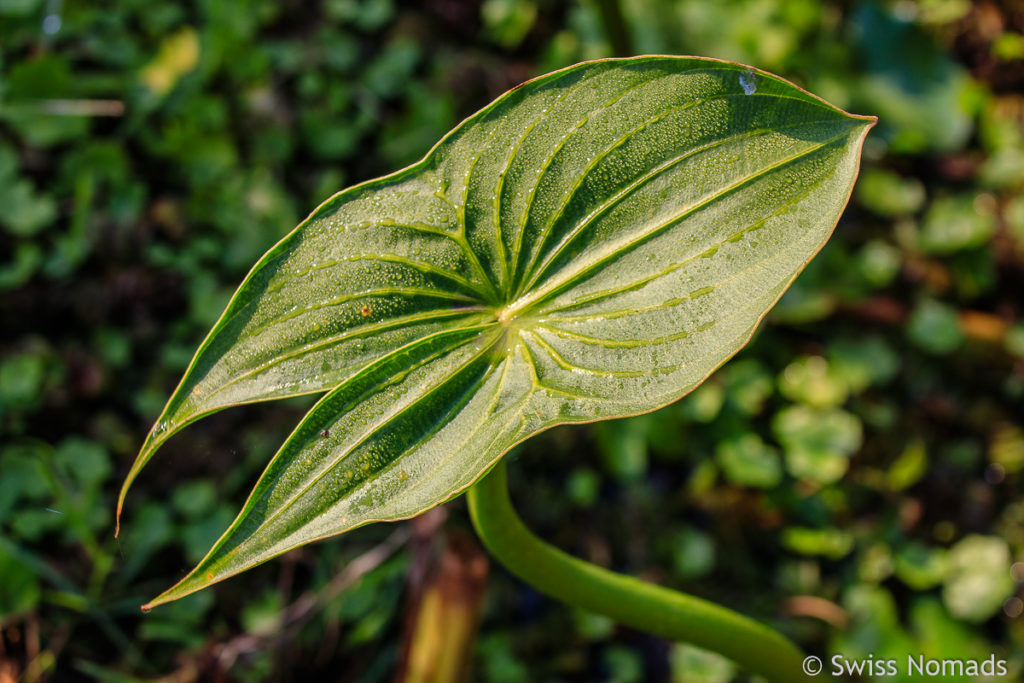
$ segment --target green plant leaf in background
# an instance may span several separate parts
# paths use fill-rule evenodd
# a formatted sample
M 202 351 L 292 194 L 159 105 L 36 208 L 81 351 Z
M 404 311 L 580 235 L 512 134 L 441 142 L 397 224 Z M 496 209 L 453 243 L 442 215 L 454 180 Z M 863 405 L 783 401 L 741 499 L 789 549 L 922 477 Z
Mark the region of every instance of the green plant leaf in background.
M 163 441 L 187 424 L 230 405 L 326 391 L 275 455 L 234 523 L 187 578 L 149 604 L 174 600 L 294 548 L 375 521 L 405 519 L 458 495 L 515 444 L 552 425 L 627 416 L 653 410 L 685 395 L 745 344 L 768 309 L 827 240 L 850 194 L 858 168 L 861 143 L 875 119 L 849 115 L 773 75 L 741 65 L 700 58 L 644 57 L 585 63 L 541 77 L 507 93 L 453 130 L 418 163 L 395 174 L 347 189 L 331 198 L 256 264 L 201 347 L 134 463 L 120 497 Z

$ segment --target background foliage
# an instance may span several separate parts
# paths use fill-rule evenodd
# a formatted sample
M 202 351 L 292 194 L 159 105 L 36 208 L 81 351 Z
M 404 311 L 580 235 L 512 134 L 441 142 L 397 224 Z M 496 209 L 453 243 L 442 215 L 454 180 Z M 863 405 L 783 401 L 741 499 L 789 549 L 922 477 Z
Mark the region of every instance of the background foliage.
M 878 115 L 857 192 L 832 241 L 784 298 L 749 347 L 692 395 L 665 410 L 635 419 L 550 431 L 513 453 L 513 490 L 525 517 L 542 536 L 588 559 L 698 594 L 773 622 L 817 654 L 1007 658 L 1018 678 L 1024 666 L 1024 499 L 1024 36 L 1024 12 L 986 1 L 812 2 L 808 0 L 637 0 L 622 4 L 621 26 L 606 2 L 538 0 L 326 0 L 322 2 L 122 0 L 118 3 L 0 0 L 0 680 L 302 680 L 315 670 L 345 681 L 390 681 L 399 645 L 410 550 L 393 544 L 372 570 L 339 585 L 341 569 L 402 527 L 376 525 L 307 549 L 143 617 L 137 606 L 183 575 L 227 525 L 265 463 L 310 403 L 308 399 L 228 410 L 191 427 L 168 443 L 130 497 L 122 538 L 112 538 L 115 488 L 194 350 L 251 264 L 320 201 L 343 187 L 413 162 L 458 121 L 521 80 L 577 61 L 628 52 L 696 54 L 739 60 L 779 73 L 853 112 Z M 495 568 L 475 654 L 475 681 L 730 681 L 730 664 L 686 646 L 672 645 L 551 603 Z M 468 526 L 459 501 L 449 506 L 449 529 Z M 296 620 L 296 601 L 321 596 Z

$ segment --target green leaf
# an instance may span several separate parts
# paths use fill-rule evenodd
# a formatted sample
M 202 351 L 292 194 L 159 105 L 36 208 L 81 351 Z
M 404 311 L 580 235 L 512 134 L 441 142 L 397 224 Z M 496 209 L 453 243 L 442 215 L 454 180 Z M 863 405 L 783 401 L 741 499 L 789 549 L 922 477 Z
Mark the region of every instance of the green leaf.
M 773 419 L 772 426 L 777 438 L 784 448 L 787 469 L 793 476 L 821 483 L 830 483 L 836 481 L 846 472 L 850 456 L 861 447 L 863 433 L 861 422 L 854 414 L 838 409 L 815 409 L 801 404 L 781 409 Z
M 904 178 L 894 172 L 885 169 L 875 168 L 865 171 L 858 186 L 857 197 L 864 206 L 878 214 L 892 217 L 909 215 L 918 211 L 925 203 L 926 195 L 923 183 L 917 178 Z
M 686 527 L 675 536 L 673 546 L 673 562 L 676 572 L 682 577 L 690 579 L 707 575 L 713 570 L 716 556 L 714 542 L 710 536 L 694 528 Z
M 111 465 L 109 456 L 101 444 L 80 437 L 74 436 L 62 440 L 56 448 L 54 459 L 55 464 L 72 479 L 82 486 L 89 489 L 97 489 L 111 474 Z
M 874 119 L 851 116 L 773 75 L 740 65 L 697 58 L 647 57 L 585 63 L 535 79 L 503 96 L 461 124 L 416 164 L 393 175 L 347 189 L 328 200 L 256 264 L 199 350 L 124 482 L 125 490 L 163 441 L 189 423 L 230 405 L 326 391 L 270 463 L 235 522 L 190 575 L 151 604 L 176 599 L 296 547 L 368 523 L 414 516 L 463 492 L 515 444 L 553 425 L 633 415 L 666 405 L 690 391 L 748 341 L 762 317 L 828 238 L 852 190 L 862 141 Z
M 864 245 L 858 256 L 858 264 L 860 273 L 867 282 L 876 287 L 884 287 L 890 284 L 898 274 L 902 263 L 902 255 L 899 249 L 881 240 L 873 240 Z
M 915 345 L 927 352 L 936 355 L 947 355 L 958 349 L 965 339 L 965 334 L 961 328 L 956 310 L 948 305 L 929 299 L 925 299 L 917 304 L 907 323 L 906 331 L 909 338 Z
M 942 549 L 932 548 L 916 543 L 912 543 L 899 551 L 894 560 L 894 571 L 897 577 L 910 588 L 916 591 L 928 590 L 940 584 L 944 577 L 946 569 L 946 551 Z
M 812 556 L 816 555 L 835 560 L 846 556 L 852 549 L 854 545 L 853 535 L 846 531 L 836 528 L 816 529 L 801 527 L 789 527 L 784 530 L 782 540 L 784 545 L 799 554 Z
M 792 400 L 799 401 L 818 408 L 830 408 L 842 404 L 847 398 L 850 392 L 850 385 L 838 369 L 820 356 L 803 356 L 790 363 L 780 375 L 778 381 L 780 393 Z
M 736 485 L 769 488 L 778 484 L 782 476 L 782 470 L 779 456 L 776 450 L 763 442 L 759 436 L 752 432 L 722 441 L 716 448 L 716 458 L 726 477 Z
M 1017 588 L 1010 571 L 1011 561 L 1010 549 L 1004 539 L 993 536 L 969 535 L 961 540 L 949 551 L 943 589 L 943 600 L 953 615 L 966 621 L 980 623 L 998 612 L 1004 601 L 1012 596 Z
M 694 683 L 726 683 L 734 679 L 737 667 L 733 662 L 715 653 L 682 643 L 674 643 L 671 647 L 669 658 L 673 676 L 672 681 L 688 681 Z
M 947 254 L 966 249 L 976 248 L 986 243 L 996 231 L 996 219 L 991 210 L 986 207 L 985 203 L 972 196 L 942 197 L 933 202 L 925 217 L 920 240 L 922 249 L 931 254 Z

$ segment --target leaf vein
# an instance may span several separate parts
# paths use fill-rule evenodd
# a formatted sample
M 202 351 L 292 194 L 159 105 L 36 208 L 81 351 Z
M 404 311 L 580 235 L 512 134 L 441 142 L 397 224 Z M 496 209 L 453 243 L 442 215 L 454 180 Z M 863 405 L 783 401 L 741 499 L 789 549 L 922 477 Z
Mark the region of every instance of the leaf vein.
M 716 253 L 718 249 L 728 242 L 735 240 L 763 226 L 769 220 L 782 215 L 788 211 L 797 203 L 809 195 L 833 176 L 834 172 L 813 183 L 804 186 L 804 191 L 780 205 L 779 209 L 744 227 L 727 237 L 713 243 L 702 251 L 692 255 L 656 274 L 614 289 L 602 291 L 561 306 L 543 309 L 542 313 L 547 315 L 558 311 L 580 307 L 604 299 L 613 297 L 619 294 L 638 289 L 687 265 L 706 255 Z M 677 303 L 693 297 L 688 296 L 671 300 Z M 708 285 L 714 287 L 729 281 L 728 279 Z M 670 223 L 675 222 L 675 218 Z
M 689 101 L 677 106 L 662 110 L 620 137 L 594 157 L 591 161 L 576 177 L 575 181 L 567 193 L 563 194 L 562 202 L 558 209 L 541 229 L 536 249 L 537 258 L 540 257 L 555 224 L 563 216 L 566 209 L 592 170 L 613 151 L 627 142 L 634 135 L 672 113 L 683 111 L 712 102 L 735 97 L 739 98 L 748 96 L 735 93 L 729 93 L 724 95 Z M 743 139 L 746 134 L 725 139 L 709 145 L 696 148 L 680 157 L 673 159 L 671 164 L 654 169 L 655 175 L 693 154 L 739 139 Z M 535 271 L 525 273 L 523 281 L 527 285 L 517 290 L 517 297 L 534 284 L 541 274 Z M 544 259 L 544 263 L 539 264 L 541 268 L 546 268 L 550 259 Z M 768 131 L 773 129 L 759 129 L 748 133 Z M 812 125 L 821 121 L 819 121 L 798 125 Z M 595 218 L 604 211 L 597 211 Z M 579 229 L 587 227 L 585 222 Z
M 379 423 L 368 427 L 367 431 L 352 444 L 325 461 L 320 470 L 313 478 L 303 483 L 294 494 L 285 501 L 254 530 L 253 537 L 281 515 L 347 457 L 386 426 L 407 413 L 411 409 L 419 405 L 446 384 L 448 380 L 477 361 L 489 349 L 485 346 L 473 355 L 446 378 L 430 388 L 423 394 L 404 406 L 400 407 Z M 457 349 L 472 341 L 464 340 L 450 346 L 445 347 L 408 368 L 405 374 Z M 397 380 L 390 376 L 386 381 L 375 385 L 362 392 L 362 395 L 377 392 Z M 284 444 L 279 454 L 289 445 L 293 436 L 299 432 L 303 425 L 317 411 L 315 406 Z M 320 400 L 324 404 L 345 386 L 345 382 Z
M 585 265 L 576 272 L 570 273 L 559 281 L 555 281 L 523 297 L 516 302 L 516 307 L 521 309 L 528 304 L 534 304 L 545 300 L 558 293 L 578 279 L 623 253 L 630 250 L 665 229 L 756 180 L 820 150 L 844 137 L 848 133 L 844 132 L 830 139 L 781 160 L 754 173 L 749 174 L 738 181 L 699 201 L 676 216 L 669 221 L 659 224 L 594 261 Z M 541 276 L 548 266 L 537 275 Z M 561 250 L 566 246 L 564 242 Z
M 390 329 L 404 327 L 412 323 L 425 322 L 453 317 L 459 317 L 475 311 L 483 311 L 481 307 L 444 310 L 436 310 L 418 313 L 386 320 L 373 324 L 349 329 L 339 334 L 312 342 L 275 357 L 251 369 L 237 375 L 203 398 L 208 400 L 230 387 L 250 377 L 261 373 L 291 358 L 298 357 L 317 350 L 350 340 L 372 335 Z

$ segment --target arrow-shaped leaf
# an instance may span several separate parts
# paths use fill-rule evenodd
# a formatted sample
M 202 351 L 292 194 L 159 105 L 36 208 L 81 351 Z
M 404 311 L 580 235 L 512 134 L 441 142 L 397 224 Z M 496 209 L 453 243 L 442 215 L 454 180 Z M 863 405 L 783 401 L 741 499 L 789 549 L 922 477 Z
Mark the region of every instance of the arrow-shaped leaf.
M 741 65 L 699 58 L 648 57 L 585 63 L 533 80 L 497 100 L 452 131 L 420 162 L 396 174 L 345 190 L 325 203 L 257 263 L 202 346 L 134 464 L 124 490 L 164 440 L 186 424 L 228 405 L 326 391 L 272 460 L 237 519 L 193 572 L 151 604 L 173 600 L 299 546 L 367 523 L 413 516 L 462 492 L 516 443 L 550 426 L 637 414 L 665 405 L 691 390 L 747 342 L 761 318 L 829 237 L 856 178 L 861 144 L 874 119 L 851 116 L 777 77 Z

